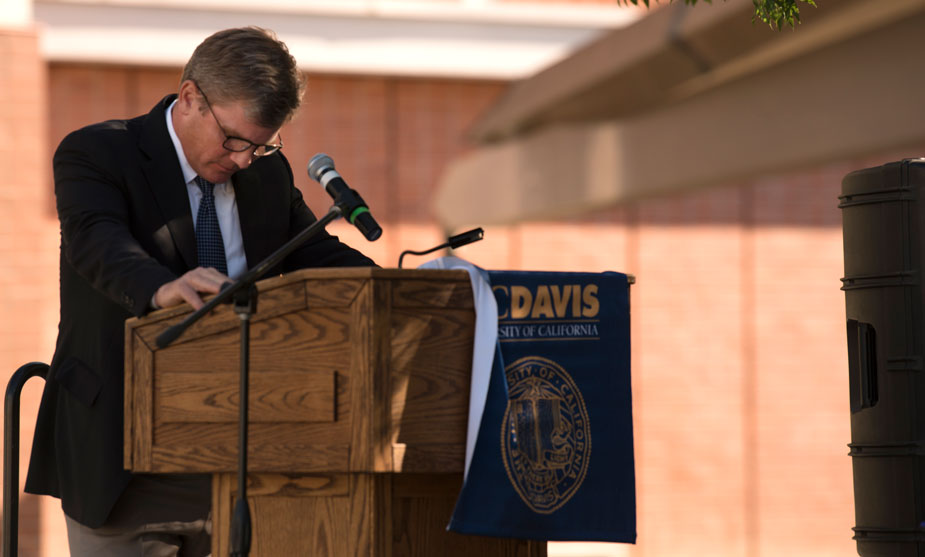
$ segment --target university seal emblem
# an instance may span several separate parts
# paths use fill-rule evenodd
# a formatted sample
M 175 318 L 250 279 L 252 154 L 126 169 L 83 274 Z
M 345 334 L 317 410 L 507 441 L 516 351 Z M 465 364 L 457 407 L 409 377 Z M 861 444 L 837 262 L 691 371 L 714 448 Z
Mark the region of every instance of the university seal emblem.
M 583 482 L 590 462 L 591 442 L 589 419 L 582 395 L 572 377 L 557 362 L 537 356 L 530 356 L 519 359 L 505 368 L 509 389 L 509 399 L 502 423 L 501 452 L 508 478 L 524 503 L 536 513 L 548 514 L 557 510 L 575 494 Z

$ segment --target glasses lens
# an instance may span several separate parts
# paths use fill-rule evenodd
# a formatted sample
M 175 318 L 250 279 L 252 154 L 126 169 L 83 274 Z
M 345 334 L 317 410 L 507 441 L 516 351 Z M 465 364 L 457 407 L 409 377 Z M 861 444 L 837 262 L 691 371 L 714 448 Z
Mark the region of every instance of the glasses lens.
M 224 148 L 230 151 L 237 152 L 242 152 L 252 150 L 254 156 L 259 157 L 269 155 L 276 152 L 282 147 L 282 143 L 274 145 L 256 145 L 245 139 L 229 136 L 223 143 Z
M 260 145 L 255 149 L 254 155 L 259 157 L 269 155 L 279 150 L 281 146 L 279 145 Z
M 247 150 L 253 148 L 253 145 L 248 141 L 240 138 L 232 137 L 228 137 L 223 144 L 224 148 L 236 152 L 242 152 Z

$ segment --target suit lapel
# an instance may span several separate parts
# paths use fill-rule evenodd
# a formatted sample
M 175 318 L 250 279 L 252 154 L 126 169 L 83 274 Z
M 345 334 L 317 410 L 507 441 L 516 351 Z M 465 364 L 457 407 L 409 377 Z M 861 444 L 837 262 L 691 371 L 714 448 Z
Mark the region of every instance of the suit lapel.
M 162 100 L 145 118 L 139 143 L 139 147 L 143 155 L 142 169 L 175 244 L 187 268 L 191 269 L 197 266 L 196 242 L 188 195 L 177 155 L 167 129 L 166 120 L 166 109 L 177 96 L 171 95 Z
M 261 219 L 262 212 L 258 209 L 265 204 L 261 197 L 260 180 L 257 173 L 252 167 L 246 170 L 237 172 L 232 179 L 238 211 L 242 237 L 248 268 L 252 267 L 263 260 L 270 253 L 267 248 L 265 235 L 261 233 L 262 224 Z

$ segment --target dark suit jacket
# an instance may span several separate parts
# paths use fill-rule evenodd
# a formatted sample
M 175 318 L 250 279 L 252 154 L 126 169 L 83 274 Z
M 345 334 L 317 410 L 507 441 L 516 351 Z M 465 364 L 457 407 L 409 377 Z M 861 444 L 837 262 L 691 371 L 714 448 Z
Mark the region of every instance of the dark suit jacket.
M 40 408 L 25 491 L 59 497 L 65 513 L 85 526 L 101 527 L 132 476 L 122 466 L 124 320 L 144 314 L 157 288 L 197 266 L 196 244 L 187 192 L 178 159 L 166 127 L 165 110 L 176 96 L 168 96 L 148 114 L 133 119 L 103 122 L 74 132 L 64 139 L 54 155 L 55 188 L 61 231 L 60 283 L 61 313 L 57 343 Z M 316 219 L 294 186 L 291 168 L 281 153 L 257 159 L 249 168 L 234 175 L 233 180 L 248 267 L 255 265 Z M 373 265 L 370 259 L 323 233 L 310 240 L 267 276 L 304 267 Z

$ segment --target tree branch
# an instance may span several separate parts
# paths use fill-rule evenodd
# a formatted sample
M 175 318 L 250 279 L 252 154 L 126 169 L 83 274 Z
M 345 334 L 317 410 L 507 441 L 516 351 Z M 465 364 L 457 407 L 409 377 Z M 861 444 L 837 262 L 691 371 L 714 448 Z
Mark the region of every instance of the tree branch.
M 753 23 L 759 20 L 767 24 L 773 29 L 781 30 L 785 24 L 793 28 L 800 23 L 800 11 L 798 2 L 802 2 L 817 8 L 815 0 L 752 0 L 755 7 L 755 11 L 752 19 Z M 650 4 L 649 0 L 617 0 L 617 3 L 639 5 L 640 2 L 648 8 Z M 684 0 L 685 4 L 694 6 L 699 0 Z M 712 0 L 703 0 L 707 3 L 712 3 Z M 675 0 L 668 0 L 670 4 Z M 655 0 L 657 4 L 659 0 Z

